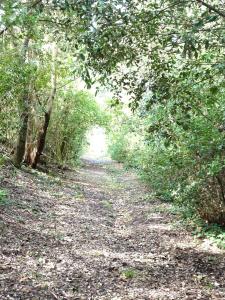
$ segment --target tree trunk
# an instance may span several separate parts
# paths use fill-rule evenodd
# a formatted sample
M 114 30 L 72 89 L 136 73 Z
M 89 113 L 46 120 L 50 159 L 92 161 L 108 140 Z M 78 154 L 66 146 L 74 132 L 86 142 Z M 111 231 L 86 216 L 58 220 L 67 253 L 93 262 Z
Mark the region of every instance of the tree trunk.
M 61 162 L 63 162 L 65 158 L 65 149 L 68 139 L 68 137 L 64 136 L 61 144 L 60 149 Z
M 55 63 L 57 53 L 55 44 L 54 46 L 53 44 L 52 61 L 52 71 L 51 76 L 52 88 L 51 93 L 48 100 L 47 109 L 44 116 L 44 122 L 42 127 L 38 135 L 37 144 L 35 154 L 32 162 L 31 165 L 32 168 L 36 168 L 41 156 L 45 146 L 47 132 L 50 120 L 53 102 L 55 97 L 56 91 L 56 61 Z
M 29 90 L 28 85 L 24 87 L 24 94 L 22 99 L 21 100 L 21 109 L 22 111 L 20 117 L 20 130 L 19 128 L 17 143 L 15 148 L 14 157 L 13 161 L 15 166 L 19 168 L 21 166 L 24 156 L 25 152 L 26 140 L 28 123 L 29 113 Z M 26 37 L 26 38 L 23 45 L 21 58 L 22 56 L 22 63 L 25 64 L 29 43 L 29 37 Z
M 44 121 L 44 123 L 41 130 L 40 131 L 38 136 L 36 152 L 32 162 L 31 165 L 32 168 L 36 168 L 41 156 L 44 149 L 46 139 L 47 131 L 49 124 L 50 119 L 51 111 L 47 111 L 49 112 L 45 112 Z

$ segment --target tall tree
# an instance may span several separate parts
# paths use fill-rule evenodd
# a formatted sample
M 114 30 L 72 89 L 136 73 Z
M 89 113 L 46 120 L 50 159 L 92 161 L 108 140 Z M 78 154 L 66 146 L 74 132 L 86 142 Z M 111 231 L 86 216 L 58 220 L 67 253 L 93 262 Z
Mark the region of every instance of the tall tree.
M 44 114 L 44 121 L 42 126 L 38 134 L 37 143 L 36 150 L 35 148 L 34 155 L 31 161 L 31 167 L 36 168 L 41 156 L 45 146 L 47 132 L 50 120 L 53 104 L 54 98 L 55 100 L 56 90 L 57 71 L 56 68 L 57 48 L 55 44 L 53 44 L 52 47 L 52 58 L 51 79 L 51 90 L 47 103 L 47 108 Z
M 14 159 L 14 163 L 16 167 L 20 167 L 24 157 L 26 145 L 27 130 L 28 126 L 29 110 L 29 83 L 25 81 L 25 83 L 23 87 L 23 96 L 21 100 L 20 101 L 20 107 L 21 111 L 20 118 L 20 125 L 17 142 L 15 149 Z M 26 62 L 27 56 L 30 37 L 28 35 L 25 39 L 22 50 L 21 59 L 21 63 L 23 66 Z

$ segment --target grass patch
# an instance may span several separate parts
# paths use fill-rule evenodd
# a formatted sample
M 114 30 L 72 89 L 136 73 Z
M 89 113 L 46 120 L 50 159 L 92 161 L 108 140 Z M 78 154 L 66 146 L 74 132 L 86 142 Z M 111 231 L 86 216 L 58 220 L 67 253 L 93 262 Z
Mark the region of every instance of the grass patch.
M 5 206 L 11 204 L 11 201 L 9 201 L 8 194 L 8 192 L 6 190 L 0 189 L 0 206 Z
M 107 200 L 102 200 L 104 201 L 101 201 L 102 206 L 107 209 L 110 210 L 112 210 L 113 206 L 112 208 L 112 203 L 111 202 Z
M 126 279 L 131 279 L 137 276 L 137 273 L 135 269 L 129 268 L 130 269 L 126 269 L 122 271 L 122 277 L 124 277 Z
M 0 155 L 0 168 L 4 166 L 7 160 L 5 156 L 4 155 Z

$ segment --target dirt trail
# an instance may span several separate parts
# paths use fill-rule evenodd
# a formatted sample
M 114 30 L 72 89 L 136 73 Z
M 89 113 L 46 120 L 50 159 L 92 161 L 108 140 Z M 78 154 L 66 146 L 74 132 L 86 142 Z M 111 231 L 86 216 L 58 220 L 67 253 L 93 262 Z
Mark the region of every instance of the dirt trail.
M 1 172 L 1 186 L 9 189 L 9 198 L 0 207 L 0 299 L 42 300 L 51 299 L 103 299 L 107 300 L 150 299 L 225 299 L 225 256 L 223 252 L 204 243 L 197 243 L 187 232 L 175 225 L 175 216 L 169 212 L 169 206 L 151 198 L 149 191 L 133 174 L 123 171 L 119 164 L 97 164 L 89 163 L 78 171 L 67 170 L 63 172 L 48 174 L 25 170 L 15 172 L 10 166 Z

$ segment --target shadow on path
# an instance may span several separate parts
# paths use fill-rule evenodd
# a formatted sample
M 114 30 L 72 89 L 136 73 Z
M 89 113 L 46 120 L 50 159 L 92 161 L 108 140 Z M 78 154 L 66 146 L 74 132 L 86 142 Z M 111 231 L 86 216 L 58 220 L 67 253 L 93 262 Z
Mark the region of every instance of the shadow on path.
M 1 229 L 0 252 L 0 299 L 30 299 L 103 299 L 107 300 L 150 299 L 225 299 L 225 259 L 224 252 L 210 246 L 206 247 L 199 242 L 197 243 L 190 234 L 174 225 L 174 216 L 170 214 L 168 205 L 151 198 L 149 190 L 131 173 L 124 171 L 121 165 L 111 161 L 84 161 L 84 166 L 78 170 L 69 170 L 48 174 L 37 172 L 15 171 L 9 167 L 2 171 L 1 186 L 9 190 L 9 201 L 0 206 L 0 225 Z

